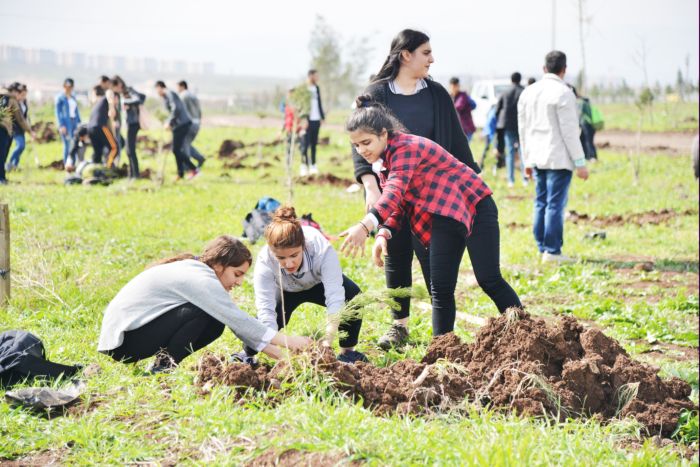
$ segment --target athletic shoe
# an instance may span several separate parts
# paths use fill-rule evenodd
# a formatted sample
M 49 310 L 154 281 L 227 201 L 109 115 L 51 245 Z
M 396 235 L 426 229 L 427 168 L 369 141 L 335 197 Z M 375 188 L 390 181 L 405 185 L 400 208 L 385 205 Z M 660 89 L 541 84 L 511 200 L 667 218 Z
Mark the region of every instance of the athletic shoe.
M 365 362 L 369 362 L 366 356 L 362 352 L 351 350 L 353 351 L 344 352 L 337 355 L 337 360 L 343 363 L 349 364 L 353 364 L 358 361 Z
M 560 254 L 552 254 L 545 251 L 542 255 L 542 263 L 555 262 L 560 264 L 565 263 L 575 262 L 576 260 L 574 258 L 570 257 Z
M 302 164 L 300 167 L 300 176 L 303 177 L 307 176 L 309 173 L 309 168 L 306 164 Z
M 196 169 L 190 171 L 187 176 L 187 180 L 191 180 L 195 178 L 200 174 L 200 170 L 196 168 Z
M 392 348 L 396 348 L 399 349 L 405 345 L 408 341 L 409 334 L 408 330 L 405 326 L 398 324 L 393 324 L 390 328 L 378 341 L 378 346 L 383 350 L 388 350 Z
M 315 175 L 319 173 L 319 171 L 316 165 L 315 164 L 310 167 L 309 172 L 311 175 Z
M 244 363 L 254 367 L 258 365 L 257 359 L 253 356 L 249 356 L 245 351 L 241 351 L 231 355 L 230 360 L 231 363 Z
M 146 369 L 146 373 L 153 375 L 161 373 L 165 373 L 169 372 L 173 370 L 177 367 L 177 364 L 170 354 L 164 351 L 160 351 L 162 352 L 157 353 L 154 360 L 150 366 Z

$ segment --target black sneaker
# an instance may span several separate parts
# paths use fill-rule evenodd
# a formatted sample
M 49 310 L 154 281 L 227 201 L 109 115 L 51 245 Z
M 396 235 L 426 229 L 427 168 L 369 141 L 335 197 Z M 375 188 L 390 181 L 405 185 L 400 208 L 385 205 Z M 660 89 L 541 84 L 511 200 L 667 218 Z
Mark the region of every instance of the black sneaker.
M 394 348 L 401 349 L 408 341 L 409 334 L 408 330 L 405 326 L 398 324 L 393 324 L 390 328 L 378 341 L 379 348 L 386 351 Z
M 174 359 L 167 352 L 161 351 L 156 355 L 154 360 L 150 366 L 146 369 L 146 373 L 153 375 L 161 373 L 165 373 L 169 372 L 173 370 L 178 366 Z
M 249 356 L 245 351 L 241 351 L 231 355 L 230 360 L 231 363 L 243 363 L 248 364 L 253 367 L 257 367 L 258 363 L 257 359 L 253 356 Z
M 341 353 L 337 356 L 337 360 L 343 363 L 352 364 L 359 361 L 365 362 L 369 362 L 366 356 L 362 353 L 358 351 L 352 351 Z

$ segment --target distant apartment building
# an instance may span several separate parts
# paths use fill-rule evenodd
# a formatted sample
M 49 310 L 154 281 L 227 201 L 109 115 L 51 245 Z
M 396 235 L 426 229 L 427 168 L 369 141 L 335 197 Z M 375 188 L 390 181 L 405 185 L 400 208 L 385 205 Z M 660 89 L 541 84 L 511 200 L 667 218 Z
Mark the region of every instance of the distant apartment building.
M 48 49 L 36 49 L 0 44 L 0 63 L 7 64 L 23 64 L 49 66 L 59 66 L 77 69 L 91 69 L 107 73 L 140 72 L 152 74 L 159 73 L 210 75 L 216 71 L 213 62 L 187 62 L 183 60 L 159 60 L 148 57 L 137 58 L 133 57 L 98 55 L 87 54 L 80 52 L 58 52 Z

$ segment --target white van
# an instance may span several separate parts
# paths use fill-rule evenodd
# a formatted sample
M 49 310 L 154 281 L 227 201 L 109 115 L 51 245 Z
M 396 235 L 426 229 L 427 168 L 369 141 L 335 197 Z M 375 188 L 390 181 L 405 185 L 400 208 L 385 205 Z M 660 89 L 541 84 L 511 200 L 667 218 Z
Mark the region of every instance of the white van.
M 475 126 L 482 129 L 486 123 L 487 114 L 492 105 L 496 105 L 498 101 L 499 96 L 505 92 L 511 85 L 510 79 L 492 79 L 476 81 L 472 87 L 470 96 L 476 103 L 476 108 L 472 111 L 472 115 Z

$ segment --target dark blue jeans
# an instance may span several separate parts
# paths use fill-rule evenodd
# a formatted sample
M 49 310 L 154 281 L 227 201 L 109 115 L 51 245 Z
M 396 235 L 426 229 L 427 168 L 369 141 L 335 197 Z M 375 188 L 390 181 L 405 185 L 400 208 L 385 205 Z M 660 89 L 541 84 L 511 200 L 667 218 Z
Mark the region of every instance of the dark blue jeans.
M 14 150 L 7 165 L 12 168 L 17 168 L 19 164 L 21 155 L 25 149 L 25 137 L 24 133 L 19 132 L 14 134 L 13 139 L 15 146 Z
M 572 171 L 564 169 L 558 170 L 535 169 L 536 193 L 534 208 L 534 217 L 533 232 L 539 251 L 554 254 L 561 254 L 561 248 L 563 244 L 563 229 L 565 209 L 568 199 L 568 192 L 572 176 Z
M 505 130 L 504 134 L 506 151 L 506 163 L 508 180 L 510 183 L 514 183 L 515 177 L 514 173 L 515 157 L 519 150 L 519 136 L 517 131 Z M 524 164 L 521 156 L 520 158 L 520 168 L 521 178 L 524 179 Z

